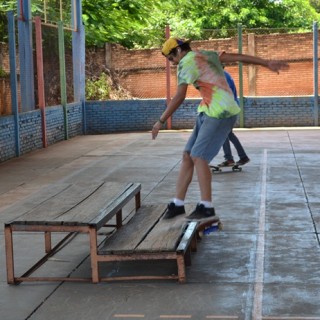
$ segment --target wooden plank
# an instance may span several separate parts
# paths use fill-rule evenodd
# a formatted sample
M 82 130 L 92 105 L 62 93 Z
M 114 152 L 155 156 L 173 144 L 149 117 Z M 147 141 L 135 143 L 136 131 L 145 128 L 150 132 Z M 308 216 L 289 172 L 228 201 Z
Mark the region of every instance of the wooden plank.
M 87 224 L 94 225 L 101 224 L 97 226 L 98 230 L 110 217 L 106 217 L 110 210 L 109 208 L 117 199 L 122 197 L 124 193 L 135 184 L 132 183 L 106 182 L 102 185 L 93 193 L 76 206 L 59 217 L 56 218 L 55 221 L 63 221 L 63 225 L 64 224 L 68 225 L 77 222 L 79 226 L 79 224 Z
M 132 183 L 106 182 L 99 182 L 94 184 L 80 183 L 70 185 L 52 194 L 53 195 L 26 212 L 17 219 L 15 219 L 15 223 L 33 224 L 40 225 L 62 225 L 62 224 L 79 226 L 80 225 L 88 225 L 91 220 L 97 217 L 101 211 L 101 209 L 107 207 L 111 204 L 129 188 L 133 185 Z M 15 210 L 23 209 L 24 204 Z
M 161 220 L 152 230 L 148 235 L 144 241 L 137 247 L 136 251 L 143 252 L 153 252 L 170 251 L 175 252 L 179 242 L 181 238 L 188 223 L 189 222 L 185 219 L 186 215 L 181 215 L 171 219 L 165 220 Z M 187 215 L 195 207 L 190 204 L 186 204 L 185 208 Z
M 169 251 L 173 252 L 175 251 L 185 229 L 188 222 L 185 219 L 185 215 L 181 215 L 172 219 L 165 220 L 161 220 L 151 231 L 140 245 L 136 249 L 136 251 L 141 252 L 158 252 Z
M 7 222 L 9 224 L 15 221 L 19 221 L 24 220 L 23 215 L 27 214 L 42 204 L 49 199 L 64 191 L 70 187 L 70 183 L 62 183 L 60 184 L 54 184 L 43 188 L 42 190 L 34 192 L 27 197 L 20 201 L 12 205 L 1 211 L 1 215 L 11 216 L 15 218 Z
M 145 238 L 148 233 L 159 220 L 165 210 L 167 205 L 163 204 L 161 205 L 142 205 L 140 209 L 136 213 L 130 221 L 116 232 L 112 237 L 106 240 L 104 244 L 99 250 L 99 255 L 107 254 L 111 254 L 115 251 L 117 254 L 124 253 L 133 252 L 139 244 Z
M 199 222 L 193 221 L 191 222 L 189 222 L 187 227 L 179 244 L 176 250 L 178 252 L 185 252 L 187 248 L 188 248 L 193 237 L 197 230 L 197 225 L 198 227 Z
M 90 224 L 95 224 L 99 228 L 101 227 L 109 220 L 120 210 L 132 199 L 135 198 L 135 200 L 137 200 L 136 196 L 141 190 L 141 184 L 139 183 L 133 183 L 129 185 L 116 197 L 106 206 L 99 211 L 97 215 L 94 219 L 90 221 Z M 136 204 L 140 206 L 141 202 L 140 196 L 139 194 L 139 199 Z
M 71 210 L 76 207 L 98 190 L 103 183 L 102 182 L 94 184 L 72 184 L 67 187 L 41 203 L 21 216 L 20 216 L 18 220 L 26 224 L 33 224 L 37 222 L 37 224 L 49 224 L 54 221 L 58 220 L 59 221 L 63 220 L 63 215 L 67 212 Z

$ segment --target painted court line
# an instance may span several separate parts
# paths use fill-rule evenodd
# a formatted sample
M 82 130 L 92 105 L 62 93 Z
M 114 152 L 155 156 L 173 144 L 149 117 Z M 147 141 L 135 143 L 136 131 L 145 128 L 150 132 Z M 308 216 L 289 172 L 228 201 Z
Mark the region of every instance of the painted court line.
M 207 318 L 205 319 L 214 319 L 219 320 L 234 319 L 238 319 L 238 317 L 236 316 L 231 316 L 215 315 L 209 315 L 205 317 Z
M 160 315 L 160 318 L 163 319 L 191 319 L 192 317 L 192 315 Z
M 282 316 L 284 317 L 278 316 L 266 316 L 261 319 L 266 320 L 320 320 L 320 317 L 314 317 L 292 316 Z
M 146 316 L 142 314 L 116 314 L 112 316 L 115 318 L 143 318 Z
M 268 150 L 264 149 L 261 167 L 262 167 L 261 180 L 261 196 L 259 216 L 258 237 L 257 241 L 256 258 L 256 268 L 255 279 L 254 292 L 253 303 L 252 320 L 262 320 L 262 304 L 263 292 L 264 270 L 265 241 L 265 226 L 266 204 L 266 198 L 267 176 L 267 151 Z
M 239 319 L 238 316 L 233 316 L 215 315 L 208 315 L 204 318 L 208 319 L 223 320 L 235 320 Z M 191 315 L 160 315 L 159 318 L 162 319 L 192 319 L 193 316 Z M 143 314 L 116 314 L 112 316 L 115 318 L 145 318 L 145 315 Z

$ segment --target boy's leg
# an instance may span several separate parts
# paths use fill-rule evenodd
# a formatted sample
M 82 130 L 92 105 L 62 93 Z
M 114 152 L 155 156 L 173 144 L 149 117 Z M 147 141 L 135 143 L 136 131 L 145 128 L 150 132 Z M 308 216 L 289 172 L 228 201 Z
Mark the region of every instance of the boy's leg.
M 235 116 L 224 119 L 219 119 L 211 118 L 203 114 L 200 118 L 201 122 L 201 126 L 199 126 L 198 134 L 191 151 L 191 156 L 196 168 L 201 195 L 201 201 L 211 201 L 211 171 L 208 163 L 217 155 L 219 151 L 233 127 L 237 117 Z
M 212 186 L 211 188 L 212 174 L 208 163 L 207 160 L 206 160 L 199 158 L 193 158 L 194 163 L 194 167 L 195 166 L 199 184 L 201 197 L 201 200 L 204 201 L 212 202 Z
M 233 131 L 231 131 L 223 144 L 223 148 L 225 161 L 221 162 L 223 163 L 218 164 L 218 167 L 222 167 L 231 166 L 235 165 L 235 164 L 231 150 L 230 141 L 229 142 L 229 137 L 232 132 Z
M 237 151 L 237 153 L 240 159 L 247 157 L 247 155 L 244 150 L 244 149 L 241 144 L 239 140 L 236 135 L 232 132 L 231 132 L 228 137 L 234 146 Z
M 196 140 L 199 129 L 201 123 L 198 115 L 197 119 L 196 124 L 192 133 L 186 145 L 183 155 L 178 177 L 176 183 L 176 190 L 175 199 L 169 203 L 166 211 L 164 215 L 164 219 L 168 219 L 173 218 L 178 215 L 185 213 L 184 204 L 185 197 L 190 183 L 191 183 L 194 171 L 194 164 L 192 159 L 190 156 L 190 151 L 192 147 Z
M 210 219 L 215 216 L 215 210 L 212 203 L 212 189 L 211 185 L 212 177 L 211 171 L 208 163 L 217 155 L 233 126 L 236 120 L 236 116 L 226 119 L 215 119 L 204 115 L 202 118 L 202 123 L 195 142 L 191 151 L 191 156 L 197 173 L 201 197 L 201 201 L 197 205 L 195 209 L 187 218 L 190 220 L 197 220 Z
M 194 165 L 193 161 L 190 156 L 189 153 L 185 152 L 184 151 L 182 161 L 179 172 L 178 178 L 176 184 L 176 198 L 182 200 L 184 200 L 188 189 L 188 187 L 192 180 L 194 169 Z
M 232 132 L 228 135 L 228 136 L 223 145 L 224 156 L 225 160 L 233 160 L 232 151 L 231 153 L 231 148 L 230 144 L 229 137 Z

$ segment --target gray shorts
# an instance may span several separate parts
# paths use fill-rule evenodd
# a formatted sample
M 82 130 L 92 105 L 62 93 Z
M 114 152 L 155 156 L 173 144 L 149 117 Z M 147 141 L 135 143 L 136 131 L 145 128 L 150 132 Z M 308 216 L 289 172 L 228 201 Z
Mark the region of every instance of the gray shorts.
M 210 117 L 203 113 L 200 113 L 197 118 L 193 131 L 185 147 L 184 151 L 189 153 L 193 157 L 197 157 L 207 161 L 209 163 L 217 155 L 219 151 L 233 127 L 237 119 L 237 115 L 230 117 L 231 118 L 219 119 Z

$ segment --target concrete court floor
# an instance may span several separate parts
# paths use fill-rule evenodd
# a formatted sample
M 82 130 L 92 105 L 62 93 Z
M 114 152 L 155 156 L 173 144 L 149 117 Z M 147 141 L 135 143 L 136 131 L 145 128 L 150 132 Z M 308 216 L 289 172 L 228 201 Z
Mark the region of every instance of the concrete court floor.
M 0 230 L 0 316 L 1 320 L 42 319 L 201 319 L 293 319 L 320 319 L 320 250 L 319 241 L 320 219 L 319 180 L 320 147 L 319 128 L 292 129 L 276 128 L 272 130 L 235 130 L 251 159 L 241 172 L 214 173 L 212 182 L 215 207 L 224 224 L 224 230 L 205 236 L 199 244 L 198 251 L 192 256 L 192 266 L 187 268 L 187 284 L 179 284 L 173 281 L 117 282 L 95 284 L 87 283 L 25 283 L 15 286 L 6 283 L 3 227 Z M 92 181 L 103 179 L 128 182 L 141 182 L 143 203 L 165 203 L 174 196 L 175 182 L 179 167 L 182 149 L 190 133 L 181 131 L 161 134 L 152 142 L 150 132 L 102 135 L 80 136 L 25 155 L 0 164 L 0 220 L 2 224 L 12 218 L 5 215 L 4 210 L 13 204 L 28 197 L 49 184 L 57 182 Z M 78 236 L 44 267 L 46 274 L 91 274 L 88 260 L 87 237 Z M 43 252 L 42 237 L 19 234 L 16 239 L 17 247 L 16 272 L 23 271 Z M 172 267 L 159 263 L 126 266 L 120 265 L 113 266 L 105 272 L 129 271 L 133 268 L 157 268 L 161 271 Z M 196 204 L 199 195 L 196 177 L 190 186 L 186 202 Z M 221 151 L 214 162 L 222 161 Z

